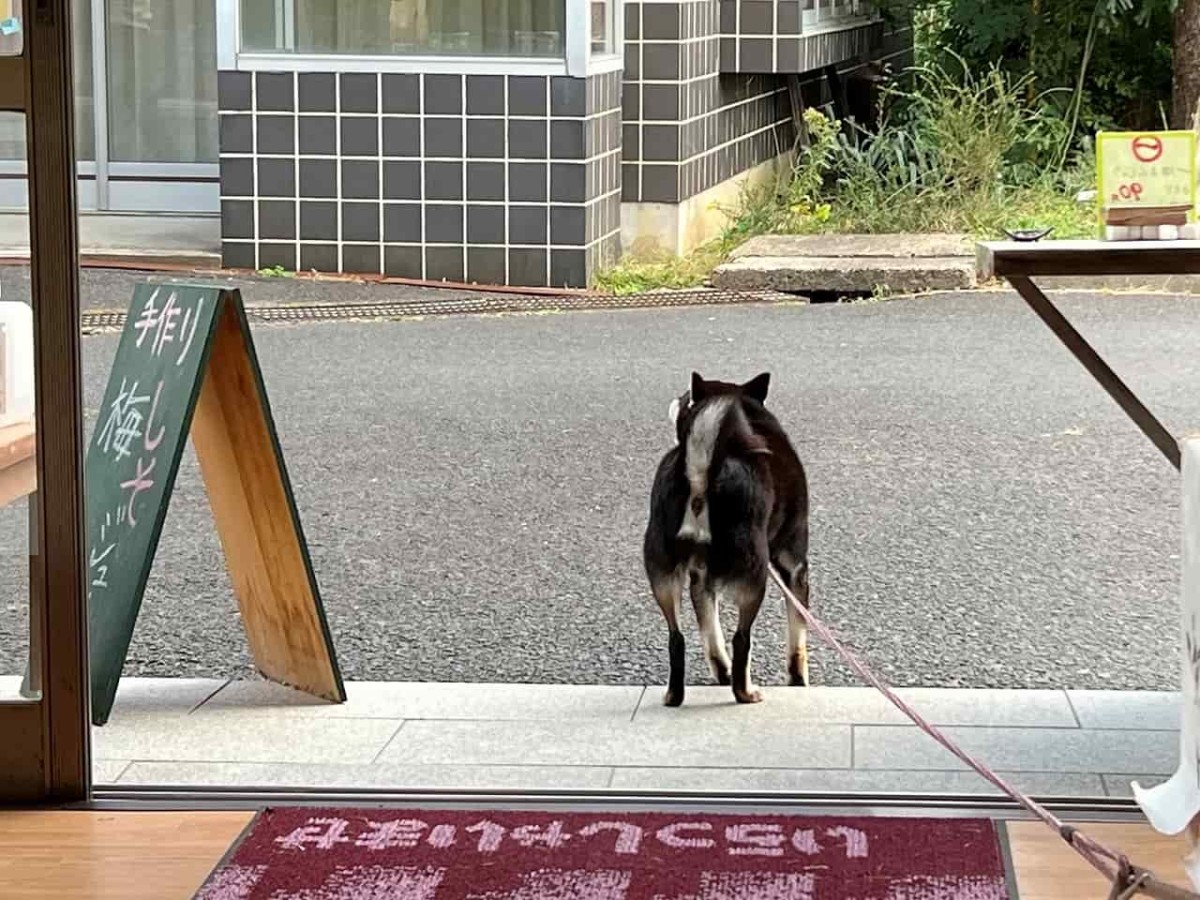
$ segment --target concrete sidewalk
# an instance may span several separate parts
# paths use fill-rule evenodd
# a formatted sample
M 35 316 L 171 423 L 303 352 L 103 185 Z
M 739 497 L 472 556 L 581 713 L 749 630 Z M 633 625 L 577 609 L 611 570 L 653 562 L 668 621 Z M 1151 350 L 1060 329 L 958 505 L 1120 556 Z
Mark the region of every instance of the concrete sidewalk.
M 145 260 L 149 262 L 219 268 L 221 260 L 220 218 L 216 216 L 182 216 L 139 214 L 108 214 L 84 213 L 79 216 L 80 255 L 85 259 Z M 1 213 L 0 218 L 0 259 L 28 259 L 30 242 L 28 216 L 24 213 Z
M 347 685 L 349 702 L 335 706 L 266 682 L 128 678 L 123 681 L 111 721 L 93 732 L 97 783 L 118 785 L 545 789 L 549 788 L 964 793 L 996 794 L 995 790 L 911 725 L 877 692 L 864 688 L 766 689 L 766 703 L 752 707 L 735 706 L 726 687 L 691 687 L 682 709 L 664 709 L 659 687 L 355 682 Z M 1054 797 L 1127 796 L 1132 778 L 1155 784 L 1177 768 L 1178 696 L 1174 693 L 912 689 L 900 692 L 919 710 L 1025 792 Z M 16 679 L 0 679 L 0 696 L 16 690 Z

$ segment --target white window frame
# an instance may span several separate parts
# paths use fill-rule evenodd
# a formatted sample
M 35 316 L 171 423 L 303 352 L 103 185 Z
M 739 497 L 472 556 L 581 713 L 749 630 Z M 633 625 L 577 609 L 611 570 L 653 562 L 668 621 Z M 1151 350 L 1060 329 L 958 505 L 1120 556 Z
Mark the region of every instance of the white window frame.
M 623 3 L 617 0 L 613 4 L 615 43 L 613 56 L 590 58 L 590 17 L 587 0 L 566 0 L 564 57 L 555 59 L 494 56 L 414 56 L 276 53 L 242 50 L 240 0 L 215 0 L 217 17 L 217 58 L 219 70 L 303 72 L 362 72 L 460 74 L 505 74 L 585 77 L 590 73 L 611 70 L 607 67 L 615 60 L 619 69 L 623 55 Z

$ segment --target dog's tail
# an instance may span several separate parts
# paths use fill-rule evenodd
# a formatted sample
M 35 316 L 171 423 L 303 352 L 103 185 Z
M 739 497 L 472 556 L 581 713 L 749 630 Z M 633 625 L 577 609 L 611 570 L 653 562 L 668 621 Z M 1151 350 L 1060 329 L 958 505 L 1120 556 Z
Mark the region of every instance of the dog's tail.
M 702 545 L 710 544 L 712 539 L 709 517 L 708 491 L 712 474 L 723 459 L 732 456 L 747 457 L 769 453 L 766 442 L 753 431 L 739 402 L 730 397 L 717 397 L 705 404 L 695 415 L 686 436 L 685 455 L 685 468 L 689 486 L 689 498 L 682 525 L 678 534 L 679 539 Z

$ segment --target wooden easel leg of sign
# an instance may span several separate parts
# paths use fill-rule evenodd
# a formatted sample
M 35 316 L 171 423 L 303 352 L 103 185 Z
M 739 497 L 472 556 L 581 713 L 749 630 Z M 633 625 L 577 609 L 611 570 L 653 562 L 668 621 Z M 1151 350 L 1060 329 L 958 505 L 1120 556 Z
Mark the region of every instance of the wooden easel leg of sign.
M 227 302 L 215 326 L 215 338 L 191 426 L 191 435 L 256 667 L 267 677 L 333 701 L 343 701 L 346 695 L 335 665 L 328 630 L 281 459 L 252 348 L 248 345 L 245 319 L 239 305 Z

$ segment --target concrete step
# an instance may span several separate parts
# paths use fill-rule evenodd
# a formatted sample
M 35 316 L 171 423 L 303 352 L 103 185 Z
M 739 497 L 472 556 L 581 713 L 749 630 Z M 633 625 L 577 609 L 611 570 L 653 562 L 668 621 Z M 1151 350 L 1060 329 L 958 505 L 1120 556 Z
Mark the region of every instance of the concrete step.
M 711 280 L 716 288 L 730 290 L 773 290 L 790 293 L 826 292 L 852 294 L 883 292 L 911 293 L 932 290 L 960 290 L 976 286 L 976 267 L 971 257 L 933 257 L 911 258 L 874 257 L 744 256 L 721 265 L 714 270 Z

